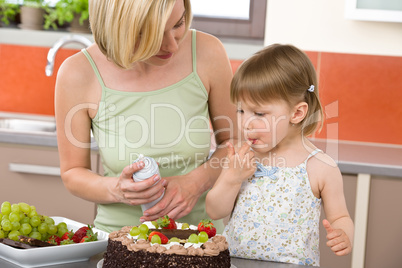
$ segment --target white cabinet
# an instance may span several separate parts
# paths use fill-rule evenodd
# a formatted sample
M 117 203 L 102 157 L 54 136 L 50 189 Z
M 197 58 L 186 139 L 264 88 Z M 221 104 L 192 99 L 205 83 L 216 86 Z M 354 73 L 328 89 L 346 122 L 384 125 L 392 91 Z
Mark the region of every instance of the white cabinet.
M 95 204 L 76 197 L 69 193 L 64 186 L 60 176 L 59 165 L 59 159 L 57 147 L 37 146 L 24 145 L 4 143 L 0 143 L 0 204 L 4 201 L 8 201 L 12 203 L 25 202 L 36 207 L 39 214 L 51 216 L 60 216 L 68 218 L 87 224 L 92 224 L 95 216 Z M 98 155 L 95 151 L 91 156 L 92 166 L 92 170 L 96 171 Z

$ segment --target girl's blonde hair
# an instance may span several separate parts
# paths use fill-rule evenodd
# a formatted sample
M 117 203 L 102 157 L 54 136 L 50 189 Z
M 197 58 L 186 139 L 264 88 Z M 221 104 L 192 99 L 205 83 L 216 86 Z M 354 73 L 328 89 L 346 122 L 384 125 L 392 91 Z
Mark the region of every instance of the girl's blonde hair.
M 323 111 L 319 97 L 317 78 L 314 67 L 307 55 L 295 46 L 289 45 L 274 44 L 261 50 L 242 63 L 236 71 L 232 80 L 230 97 L 232 102 L 236 103 L 242 100 L 252 101 L 261 104 L 272 101 L 279 100 L 283 100 L 287 102 L 290 107 L 300 102 L 306 102 L 308 105 L 308 111 L 304 119 L 300 122 L 303 134 L 307 136 L 315 131 L 318 125 L 323 123 Z M 315 90 L 311 93 L 308 89 L 313 85 Z
M 131 68 L 134 62 L 146 60 L 157 53 L 161 47 L 166 23 L 169 18 L 174 6 L 176 0 L 92 0 L 89 3 L 89 15 L 91 28 L 95 42 L 99 47 L 103 54 L 110 60 L 119 66 L 125 69 Z M 192 18 L 190 0 L 177 0 L 178 1 L 184 1 L 185 10 L 185 17 L 186 33 L 190 26 Z

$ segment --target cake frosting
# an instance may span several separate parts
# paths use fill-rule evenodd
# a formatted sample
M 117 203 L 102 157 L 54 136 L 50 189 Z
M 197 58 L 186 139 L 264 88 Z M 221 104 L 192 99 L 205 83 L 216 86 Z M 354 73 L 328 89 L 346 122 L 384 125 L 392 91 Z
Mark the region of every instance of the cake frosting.
M 220 234 L 208 239 L 205 243 L 190 243 L 185 239 L 189 234 L 194 233 L 198 234 L 197 227 L 193 226 L 186 230 L 179 229 L 180 224 L 178 222 L 178 229 L 173 230 L 155 229 L 171 237 L 168 238 L 181 236 L 182 233 L 185 233 L 180 240 L 180 242 L 172 242 L 165 244 L 152 243 L 144 239 L 137 239 L 138 237 L 130 235 L 131 226 L 126 226 L 119 230 L 109 234 L 108 245 L 107 250 L 104 255 L 103 268 L 125 267 L 127 268 L 136 267 L 146 268 L 149 267 L 172 267 L 185 268 L 192 267 L 197 268 L 210 267 L 223 268 L 231 266 L 228 248 L 228 244 L 225 237 Z M 150 228 L 150 231 L 154 230 Z

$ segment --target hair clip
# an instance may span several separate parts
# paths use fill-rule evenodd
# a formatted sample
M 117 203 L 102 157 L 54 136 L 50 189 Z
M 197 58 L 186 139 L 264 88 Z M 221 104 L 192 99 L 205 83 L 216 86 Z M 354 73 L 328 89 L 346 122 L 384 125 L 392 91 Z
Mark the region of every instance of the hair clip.
M 308 89 L 309 92 L 314 92 L 315 88 L 314 85 L 311 85 Z

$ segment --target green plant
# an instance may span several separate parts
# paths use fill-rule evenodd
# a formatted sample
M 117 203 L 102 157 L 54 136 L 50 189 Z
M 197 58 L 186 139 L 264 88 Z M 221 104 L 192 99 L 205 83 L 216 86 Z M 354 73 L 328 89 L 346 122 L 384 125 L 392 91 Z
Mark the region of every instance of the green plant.
M 44 9 L 48 6 L 47 3 L 44 2 L 44 0 L 25 0 L 22 2 L 22 6 L 32 7 L 37 8 L 44 8 Z
M 50 27 L 57 29 L 56 21 L 60 26 L 67 22 L 71 22 L 76 14 L 80 15 L 79 20 L 80 25 L 83 25 L 83 22 L 89 18 L 88 5 L 88 0 L 59 0 L 53 9 L 48 9 L 45 15 L 45 21 L 44 28 L 47 29 Z
M 9 3 L 5 1 L 7 0 L 0 0 L 0 13 L 1 21 L 6 25 L 7 25 L 11 22 L 9 21 L 15 20 L 17 14 L 20 12 L 19 5 L 17 4 Z

